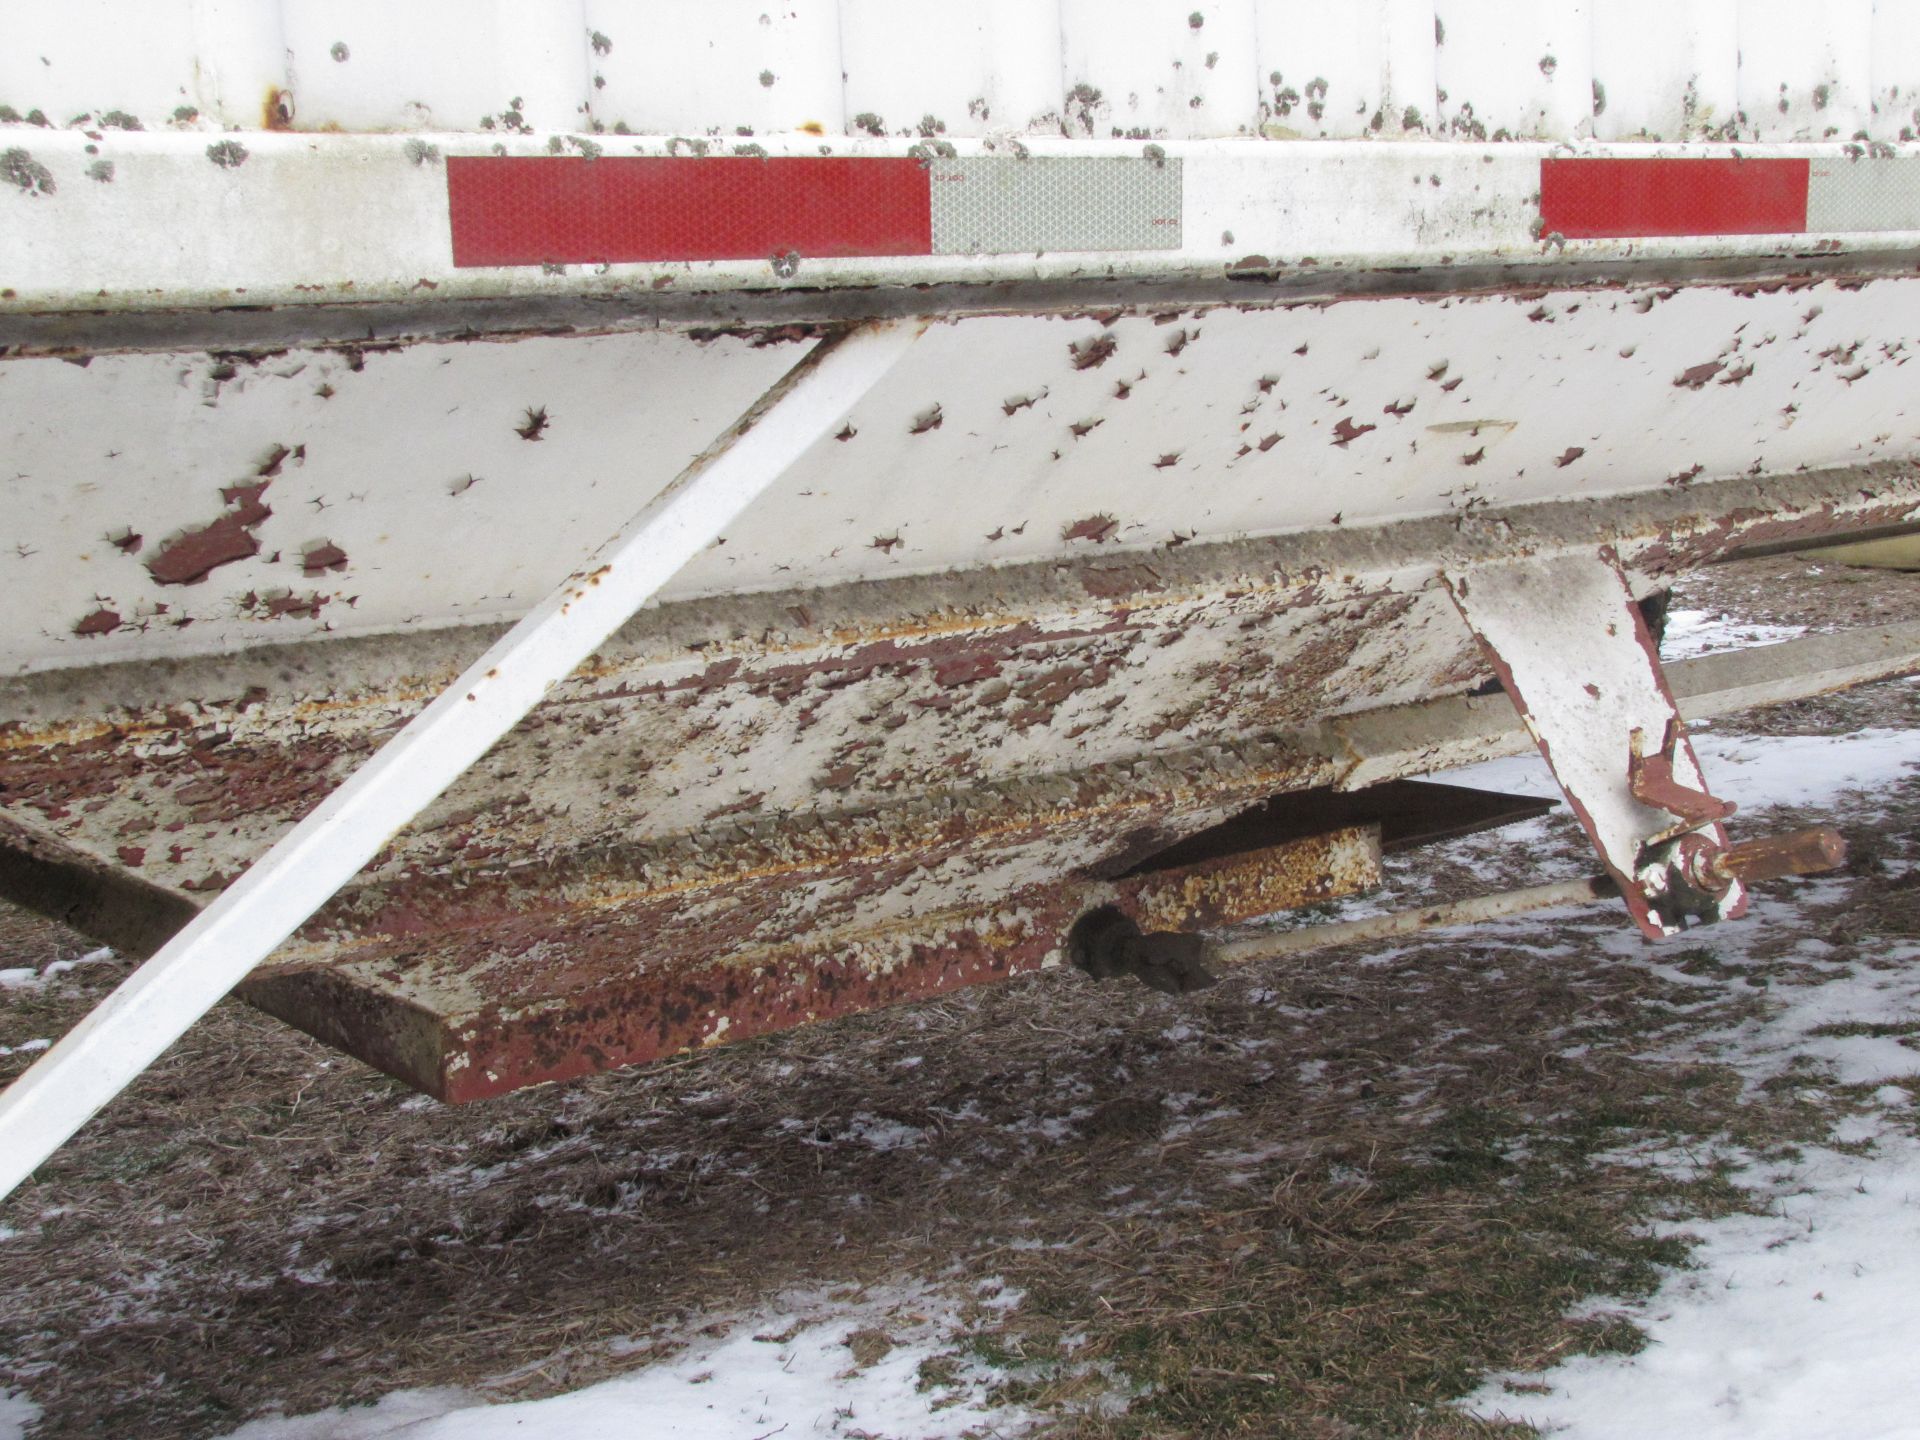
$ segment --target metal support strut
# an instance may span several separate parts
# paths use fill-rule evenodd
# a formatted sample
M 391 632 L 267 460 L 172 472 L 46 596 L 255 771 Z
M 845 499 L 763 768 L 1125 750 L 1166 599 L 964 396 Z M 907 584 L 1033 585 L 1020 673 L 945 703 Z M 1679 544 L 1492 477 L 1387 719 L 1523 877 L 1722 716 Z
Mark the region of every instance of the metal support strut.
M 1745 891 L 1735 871 L 1719 863 L 1731 844 L 1722 822 L 1735 808 L 1709 794 L 1652 638 L 1615 552 L 1606 547 L 1592 552 L 1490 563 L 1446 576 L 1448 590 L 1546 759 L 1634 920 L 1649 939 L 1677 933 L 1690 922 L 1737 918 L 1746 911 Z
M 893 367 L 920 334 L 918 324 L 868 326 L 824 339 L 623 528 L 265 854 L 0 1096 L 0 1199 L 11 1191 L 361 869 L 397 830 L 419 814 L 726 528 Z

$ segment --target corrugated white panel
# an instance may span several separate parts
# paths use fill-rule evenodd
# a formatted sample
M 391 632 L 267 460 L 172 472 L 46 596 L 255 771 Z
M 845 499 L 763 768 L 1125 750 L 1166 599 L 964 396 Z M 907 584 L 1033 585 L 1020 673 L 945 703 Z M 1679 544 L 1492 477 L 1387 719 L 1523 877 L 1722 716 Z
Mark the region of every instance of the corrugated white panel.
M 1739 101 L 1738 0 L 1607 0 L 1593 10 L 1594 134 L 1602 140 L 1732 138 Z
M 1166 0 L 611 0 L 10 0 L 0 61 L 0 114 L 106 127 L 324 130 L 608 130 L 695 137 L 793 132 L 917 134 L 924 126 L 957 138 L 1010 131 L 1092 138 L 1269 138 L 1630 139 L 1896 140 L 1920 128 L 1920 0 Z
M 1058 132 L 1062 95 L 1059 6 L 1051 0 L 987 0 L 959 6 L 944 0 L 841 0 L 841 40 L 846 112 L 853 133 L 979 136 L 1008 131 Z M 938 65 L 920 63 L 927 56 L 941 57 Z
M 263 126 L 269 104 L 286 82 L 277 6 L 234 0 L 154 0 L 138 5 L 122 0 L 69 0 L 59 5 L 10 4 L 4 9 L 4 55 L 0 55 L 0 102 L 23 118 L 38 110 L 52 126 L 69 125 L 87 117 L 93 126 L 144 128 L 201 123 L 251 128 Z
M 1309 4 L 1299 0 L 1258 0 L 1256 12 L 1265 134 L 1275 138 L 1346 138 L 1424 136 L 1436 123 L 1434 0 L 1354 0 L 1342 5 Z
M 831 0 L 791 0 L 765 5 L 726 0 L 691 5 L 676 0 L 585 0 L 593 54 L 594 117 L 609 128 L 656 134 L 760 134 L 817 127 L 830 134 L 844 131 L 839 7 Z M 905 68 L 937 63 L 937 58 L 910 52 L 895 58 Z
M 418 0 L 403 6 L 384 0 L 281 0 L 299 128 L 368 131 L 408 129 L 578 129 L 586 127 L 587 37 L 581 0 L 525 6 L 506 0 Z
M 1067 106 L 1066 127 L 1071 135 L 1191 138 L 1258 133 L 1257 48 L 1252 0 L 1061 0 Z
M 1592 134 L 1592 44 L 1589 0 L 1537 0 L 1522 6 L 1507 0 L 1438 0 L 1436 72 L 1441 120 L 1452 138 L 1577 138 Z
M 1740 107 L 1744 115 L 1743 133 L 1761 140 L 1849 139 L 1868 130 L 1872 84 L 1873 0 L 1740 0 L 1739 37 L 1741 56 Z
M 1874 9 L 1871 49 L 1873 114 L 1869 129 L 1874 138 L 1883 141 L 1910 141 L 1920 138 L 1920 4 L 1912 0 L 1877 0 Z

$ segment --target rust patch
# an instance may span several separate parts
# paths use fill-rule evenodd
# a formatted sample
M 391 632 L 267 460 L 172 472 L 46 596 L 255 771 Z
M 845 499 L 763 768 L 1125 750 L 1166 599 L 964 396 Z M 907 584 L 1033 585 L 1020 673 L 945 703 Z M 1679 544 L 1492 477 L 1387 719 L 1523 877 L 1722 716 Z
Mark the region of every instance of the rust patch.
M 1682 372 L 1673 382 L 1674 387 L 1694 390 L 1700 390 L 1728 367 L 1726 360 L 1715 360 L 1692 366 Z
M 261 548 L 253 530 L 273 514 L 261 498 L 271 482 L 263 479 L 258 483 L 225 487 L 221 493 L 228 512 L 206 526 L 185 531 L 163 544 L 145 564 L 152 579 L 159 584 L 198 584 L 218 567 L 254 556 Z
M 1072 368 L 1078 371 L 1096 368 L 1104 364 L 1117 351 L 1117 341 L 1111 333 L 1103 333 L 1098 336 L 1070 343 L 1069 348 Z
M 302 557 L 303 573 L 310 579 L 330 571 L 341 572 L 347 568 L 348 556 L 342 548 L 329 541 L 305 552 Z
M 541 406 L 526 409 L 522 423 L 514 428 L 516 433 L 525 441 L 536 442 L 540 440 L 550 424 L 546 408 Z
M 1378 428 L 1374 423 L 1356 425 L 1350 417 L 1343 416 L 1334 428 L 1335 438 L 1331 443 L 1338 448 L 1345 448 L 1355 439 Z
M 1583 447 L 1570 447 L 1554 460 L 1557 467 L 1564 468 L 1572 464 L 1586 453 Z
M 692 949 L 650 904 L 565 916 L 567 947 L 549 945 L 556 921 L 550 887 L 532 913 L 500 907 L 506 896 L 494 896 L 477 928 L 449 929 L 450 917 L 430 911 L 386 917 L 383 930 L 394 938 L 362 951 L 353 970 L 302 965 L 258 974 L 242 990 L 251 1002 L 450 1102 L 465 1101 L 943 993 L 1032 971 L 1060 949 L 1075 919 L 1108 897 L 1158 925 L 1227 924 L 1286 907 L 1329 899 L 1378 881 L 1372 832 L 1353 829 L 1140 875 L 1110 887 L 1083 874 L 1031 885 L 1007 896 L 1005 906 L 964 915 L 943 912 L 771 945 L 751 943 L 758 930 L 788 928 L 780 900 L 793 879 L 772 874 L 731 891 Z M 433 969 L 458 968 L 481 954 L 517 956 L 513 983 L 454 1013 L 435 1013 L 407 997 L 405 976 L 423 949 L 434 952 Z M 909 854 L 863 860 L 840 853 L 834 868 L 848 894 L 845 914 L 861 915 L 874 895 L 916 882 L 932 858 Z M 1164 800 L 1126 832 L 1179 835 L 1161 824 Z M 957 831 L 948 844 L 965 847 L 973 838 Z M 675 954 L 676 965 L 653 963 L 661 954 Z
M 933 682 L 944 688 L 956 687 L 995 677 L 1001 673 L 1001 665 L 990 655 L 975 653 L 952 657 L 938 663 L 933 668 Z
M 91 637 L 110 633 L 121 625 L 123 619 L 118 612 L 103 607 L 93 612 L 76 623 L 73 627 L 73 632 L 76 636 Z
M 249 591 L 240 602 L 242 610 L 265 619 L 294 618 L 315 619 L 332 598 L 315 592 L 301 597 L 289 591 L 275 591 L 264 595 Z
M 1076 521 L 1065 527 L 1062 532 L 1062 541 L 1089 540 L 1095 543 L 1103 543 L 1110 538 L 1119 526 L 1116 517 L 1102 513 Z

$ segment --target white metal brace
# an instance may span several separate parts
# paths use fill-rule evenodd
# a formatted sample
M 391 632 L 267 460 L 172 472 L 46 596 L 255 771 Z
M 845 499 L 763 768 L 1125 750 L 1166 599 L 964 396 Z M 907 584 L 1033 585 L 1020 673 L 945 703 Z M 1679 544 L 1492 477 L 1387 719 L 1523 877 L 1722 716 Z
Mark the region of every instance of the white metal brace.
M 1734 809 L 1709 795 L 1650 633 L 1615 553 L 1600 551 L 1496 562 L 1446 576 L 1447 589 L 1496 670 L 1643 933 L 1653 939 L 1680 931 L 1690 917 L 1709 921 L 1744 914 L 1745 892 L 1738 879 L 1715 866 L 1730 844 L 1720 821 Z
M 361 869 L 393 835 L 443 792 L 786 471 L 803 451 L 830 431 L 906 352 L 923 327 L 907 322 L 867 327 L 823 340 L 622 529 L 265 854 L 0 1096 L 0 1199 L 11 1191 Z

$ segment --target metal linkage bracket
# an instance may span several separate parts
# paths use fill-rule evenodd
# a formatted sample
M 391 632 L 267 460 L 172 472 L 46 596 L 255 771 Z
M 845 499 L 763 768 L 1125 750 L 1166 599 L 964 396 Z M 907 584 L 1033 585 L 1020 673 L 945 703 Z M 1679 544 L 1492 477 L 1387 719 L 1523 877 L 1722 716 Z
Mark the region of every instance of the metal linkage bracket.
M 1734 871 L 1721 863 L 1730 843 L 1721 823 L 1735 808 L 1710 794 L 1661 667 L 1658 652 L 1615 552 L 1605 548 L 1592 552 L 1491 563 L 1444 576 L 1451 596 L 1497 673 L 1643 933 L 1657 939 L 1687 927 L 1745 914 L 1747 893 Z

